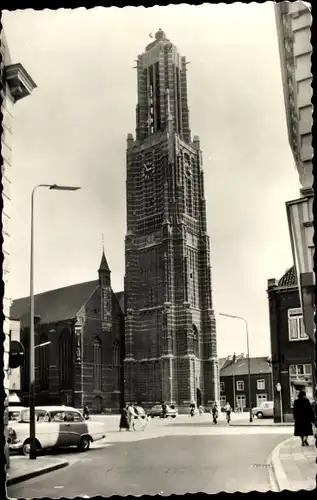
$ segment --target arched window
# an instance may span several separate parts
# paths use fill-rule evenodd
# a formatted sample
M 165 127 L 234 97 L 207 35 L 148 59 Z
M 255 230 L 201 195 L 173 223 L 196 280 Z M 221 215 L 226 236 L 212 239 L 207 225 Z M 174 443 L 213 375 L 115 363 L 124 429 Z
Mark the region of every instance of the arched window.
M 93 341 L 93 372 L 94 386 L 94 390 L 101 390 L 102 384 L 102 346 L 101 341 L 97 336 Z
M 36 349 L 40 352 L 38 353 L 39 365 L 40 387 L 40 391 L 49 390 L 49 345 L 44 345 Z M 48 342 L 48 338 L 46 334 L 42 334 L 39 341 L 39 344 L 43 344 Z
M 69 330 L 65 328 L 62 332 L 59 338 L 58 348 L 59 368 L 59 375 L 60 389 L 63 390 L 67 389 L 71 389 L 73 384 L 72 377 L 72 368 L 73 364 L 72 351 L 72 338 Z
M 194 353 L 196 357 L 199 357 L 199 345 L 198 330 L 195 324 L 193 324 L 193 330 L 192 328 L 193 338 L 193 347 Z
M 120 390 L 121 384 L 121 376 L 120 378 L 121 372 L 121 364 L 120 347 L 120 343 L 118 339 L 116 339 L 113 343 L 113 369 L 115 373 L 114 374 L 114 382 L 116 390 Z

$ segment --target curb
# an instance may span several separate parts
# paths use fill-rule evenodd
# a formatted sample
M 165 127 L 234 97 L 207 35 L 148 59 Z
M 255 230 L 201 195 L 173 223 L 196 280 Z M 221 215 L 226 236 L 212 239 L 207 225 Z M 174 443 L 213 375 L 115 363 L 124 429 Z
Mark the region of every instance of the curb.
M 283 490 L 290 490 L 290 485 L 280 459 L 279 456 L 280 450 L 284 445 L 293 440 L 294 436 L 285 440 L 280 443 L 274 449 L 271 455 L 271 461 L 272 469 L 275 481 L 279 492 Z
M 232 423 L 228 424 L 232 427 L 273 427 L 273 428 L 280 427 L 291 427 L 295 424 L 291 423 L 283 423 L 265 424 L 250 423 L 240 424 L 230 424 Z
M 65 467 L 69 465 L 69 461 L 63 460 L 62 461 L 56 464 L 45 466 L 40 469 L 34 470 L 18 476 L 10 478 L 10 476 L 6 481 L 6 485 L 9 486 L 20 483 L 21 482 L 26 481 L 32 478 L 48 473 Z

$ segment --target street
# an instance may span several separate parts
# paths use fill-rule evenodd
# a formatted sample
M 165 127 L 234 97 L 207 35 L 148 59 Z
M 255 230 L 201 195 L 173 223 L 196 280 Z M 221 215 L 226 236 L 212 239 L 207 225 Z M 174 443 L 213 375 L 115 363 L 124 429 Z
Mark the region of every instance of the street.
M 48 497 L 52 498 L 101 495 L 108 496 L 115 494 L 124 495 L 161 494 L 165 495 L 197 492 L 216 493 L 220 491 L 233 492 L 237 491 L 246 492 L 254 490 L 265 491 L 273 488 L 270 479 L 270 454 L 277 445 L 292 434 L 292 428 L 248 427 L 230 427 L 222 420 L 216 425 L 212 424 L 210 415 L 191 418 L 182 415 L 175 421 L 153 419 L 145 431 L 127 432 L 109 431 L 105 443 L 96 443 L 88 453 L 81 453 L 65 451 L 61 455 L 68 460 L 70 465 L 63 469 L 8 487 L 8 496 L 12 498 L 25 497 Z

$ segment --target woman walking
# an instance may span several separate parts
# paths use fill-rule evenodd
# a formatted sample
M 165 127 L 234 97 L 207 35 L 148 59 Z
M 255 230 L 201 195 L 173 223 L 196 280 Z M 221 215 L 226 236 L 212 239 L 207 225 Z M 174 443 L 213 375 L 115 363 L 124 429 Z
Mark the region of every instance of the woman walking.
M 309 446 L 308 440 L 308 436 L 312 436 L 313 434 L 312 424 L 315 420 L 311 404 L 303 390 L 298 393 L 298 398 L 294 401 L 293 412 L 295 425 L 294 426 L 294 435 L 300 437 L 301 439 L 302 446 Z
M 128 414 L 127 409 L 127 405 L 126 405 L 122 408 L 121 413 L 121 415 L 119 427 L 119 431 L 123 430 L 121 429 L 129 430 Z

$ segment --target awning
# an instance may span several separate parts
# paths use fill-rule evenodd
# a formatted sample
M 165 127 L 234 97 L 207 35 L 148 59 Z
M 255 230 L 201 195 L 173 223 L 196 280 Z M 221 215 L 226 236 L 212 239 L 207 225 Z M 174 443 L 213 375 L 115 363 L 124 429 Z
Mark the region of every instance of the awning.
M 17 394 L 16 393 L 16 392 L 11 391 L 9 392 L 9 396 L 8 398 L 9 404 L 16 403 L 21 403 L 21 401 Z

